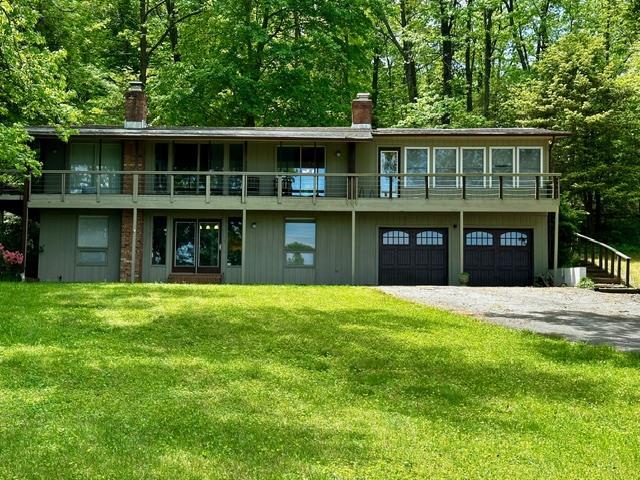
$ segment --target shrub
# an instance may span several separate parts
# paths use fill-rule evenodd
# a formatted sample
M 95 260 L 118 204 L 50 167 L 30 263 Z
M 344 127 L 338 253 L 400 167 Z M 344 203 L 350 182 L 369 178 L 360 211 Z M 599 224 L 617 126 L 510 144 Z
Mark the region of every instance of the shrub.
M 0 280 L 19 280 L 20 267 L 24 260 L 24 256 L 21 252 L 8 250 L 0 243 Z
M 577 286 L 577 288 L 589 289 L 593 290 L 595 288 L 595 284 L 589 277 L 585 277 L 580 280 L 576 286 Z

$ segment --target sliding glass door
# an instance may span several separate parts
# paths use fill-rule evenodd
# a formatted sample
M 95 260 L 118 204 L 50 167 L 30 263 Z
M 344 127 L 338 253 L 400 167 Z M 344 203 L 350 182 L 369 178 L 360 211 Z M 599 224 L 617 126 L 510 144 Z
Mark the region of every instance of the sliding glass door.
M 174 224 L 174 258 L 173 271 L 191 273 L 218 273 L 220 269 L 220 240 L 221 222 L 217 220 L 176 220 Z

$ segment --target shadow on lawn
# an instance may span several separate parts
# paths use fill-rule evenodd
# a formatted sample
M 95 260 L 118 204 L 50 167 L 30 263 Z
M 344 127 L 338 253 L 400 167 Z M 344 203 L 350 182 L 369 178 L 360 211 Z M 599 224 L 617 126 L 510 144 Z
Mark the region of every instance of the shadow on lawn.
M 519 349 L 485 360 L 472 360 L 467 351 L 443 343 L 448 338 L 454 340 L 468 328 L 477 328 L 467 348 L 483 350 L 496 334 L 496 329 L 476 325 L 453 315 L 434 321 L 414 312 L 428 311 L 414 306 L 409 314 L 391 307 L 332 308 L 330 312 L 312 306 L 314 301 L 301 290 L 300 307 L 251 304 L 238 309 L 239 296 L 211 289 L 208 302 L 198 302 L 198 289 L 150 287 L 142 297 L 139 290 L 96 286 L 91 292 L 56 291 L 43 294 L 42 305 L 54 303 L 60 307 L 44 316 L 36 312 L 24 326 L 17 317 L 10 320 L 13 344 L 38 342 L 44 349 L 18 351 L 0 363 L 0 386 L 10 389 L 42 388 L 48 392 L 42 403 L 72 402 L 73 409 L 62 411 L 72 426 L 76 418 L 93 418 L 102 425 L 95 434 L 98 444 L 112 444 L 134 449 L 146 444 L 152 452 L 177 446 L 203 456 L 220 453 L 240 466 L 276 463 L 284 469 L 296 462 L 366 461 L 373 454 L 368 419 L 390 412 L 405 417 L 444 422 L 464 431 L 486 431 L 488 425 L 497 430 L 537 432 L 546 428 L 535 421 L 499 415 L 491 405 L 531 397 L 557 402 L 599 404 L 608 402 L 616 386 L 579 373 L 574 367 L 593 360 L 623 367 L 640 367 L 639 359 L 608 350 L 503 331 Z M 120 326 L 105 324 L 105 317 L 121 309 L 146 317 L 148 321 Z M 0 440 L 25 441 L 14 434 L 0 433 Z M 157 309 L 159 301 L 176 300 L 175 306 Z M 540 362 L 531 365 L 531 354 Z

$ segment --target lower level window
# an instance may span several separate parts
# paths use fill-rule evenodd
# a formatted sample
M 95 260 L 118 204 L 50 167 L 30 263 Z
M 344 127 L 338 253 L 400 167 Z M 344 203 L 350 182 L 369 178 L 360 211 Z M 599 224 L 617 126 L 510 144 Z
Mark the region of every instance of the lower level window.
M 285 255 L 286 265 L 290 267 L 311 266 L 315 266 L 316 234 L 316 223 L 312 220 L 286 220 L 285 225 Z
M 242 262 L 242 218 L 228 218 L 227 241 L 227 266 L 241 266 Z
M 152 265 L 166 265 L 166 250 L 167 228 L 167 216 L 157 216 L 153 218 L 152 247 Z
M 108 217 L 104 216 L 78 216 L 77 246 L 78 251 L 77 258 L 78 264 L 82 265 L 103 266 L 107 264 L 108 241 Z

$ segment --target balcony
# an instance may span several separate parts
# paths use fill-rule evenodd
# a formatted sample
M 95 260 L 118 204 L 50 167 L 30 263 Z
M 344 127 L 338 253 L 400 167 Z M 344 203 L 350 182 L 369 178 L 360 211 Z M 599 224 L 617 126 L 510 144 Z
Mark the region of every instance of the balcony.
M 49 170 L 31 181 L 29 189 L 29 206 L 33 208 L 121 208 L 212 209 L 362 211 L 556 211 L 559 197 L 559 174 L 385 174 L 234 172 L 185 172 L 57 171 Z

